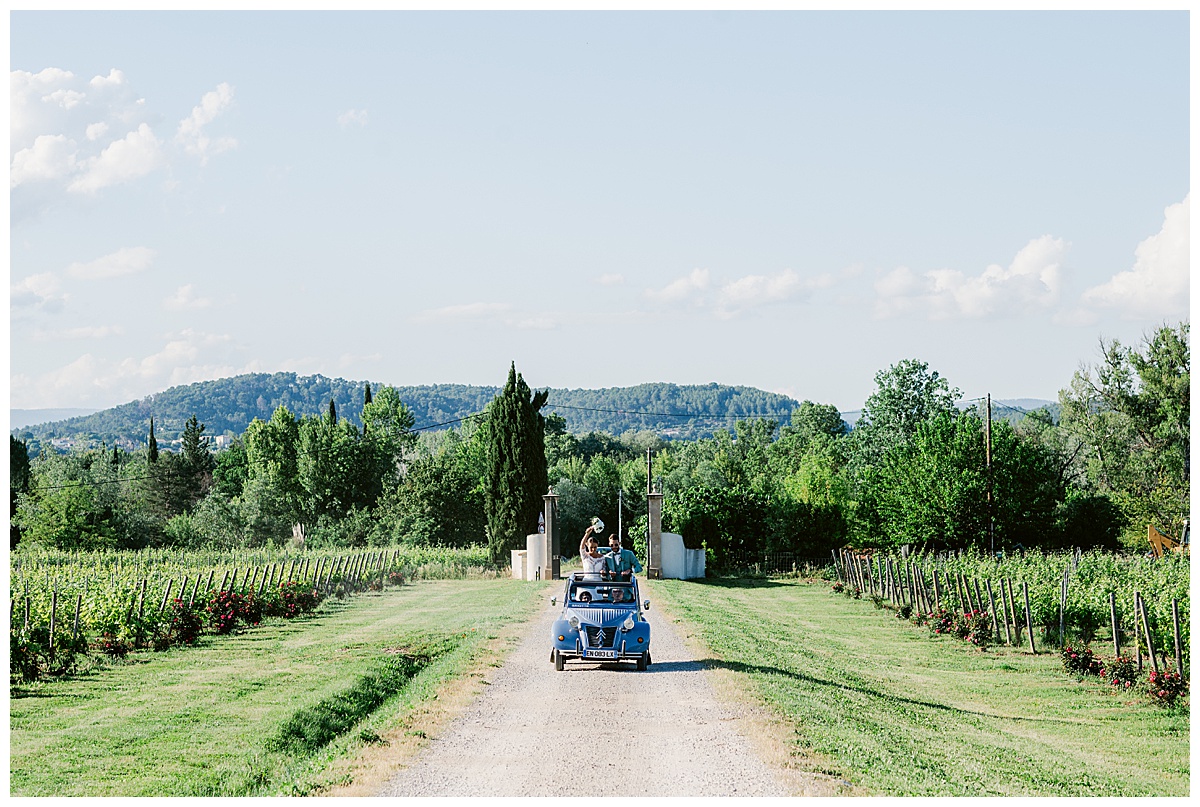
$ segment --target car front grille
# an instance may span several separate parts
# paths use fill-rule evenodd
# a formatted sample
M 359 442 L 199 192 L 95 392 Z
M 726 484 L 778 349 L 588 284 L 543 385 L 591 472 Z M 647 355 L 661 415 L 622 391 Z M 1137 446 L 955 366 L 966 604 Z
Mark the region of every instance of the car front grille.
M 592 626 L 587 626 L 586 629 L 588 647 L 595 648 L 609 648 L 613 647 L 617 630 L 616 626 L 604 628 Z

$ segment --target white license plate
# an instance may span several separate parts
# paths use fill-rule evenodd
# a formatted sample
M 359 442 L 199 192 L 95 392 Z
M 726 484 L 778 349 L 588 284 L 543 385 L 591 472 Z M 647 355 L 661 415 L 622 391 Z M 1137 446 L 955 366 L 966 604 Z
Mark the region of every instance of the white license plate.
M 584 658 L 615 659 L 616 657 L 616 650 L 586 650 L 582 652 Z

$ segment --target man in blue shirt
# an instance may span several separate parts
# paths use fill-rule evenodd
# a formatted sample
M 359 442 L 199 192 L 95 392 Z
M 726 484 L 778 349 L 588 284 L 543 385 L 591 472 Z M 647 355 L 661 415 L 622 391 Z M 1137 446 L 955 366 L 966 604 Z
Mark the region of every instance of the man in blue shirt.
M 630 580 L 633 572 L 642 573 L 642 567 L 633 552 L 627 549 L 622 549 L 619 536 L 615 534 L 609 536 L 610 552 L 604 556 L 607 571 L 613 580 L 626 581 Z

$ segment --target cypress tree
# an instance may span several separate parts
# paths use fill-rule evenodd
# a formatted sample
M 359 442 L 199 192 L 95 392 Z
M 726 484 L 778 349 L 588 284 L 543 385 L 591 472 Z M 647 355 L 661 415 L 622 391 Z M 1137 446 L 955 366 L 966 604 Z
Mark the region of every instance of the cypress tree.
M 118 468 L 120 464 L 119 447 L 116 445 L 114 445 L 113 453 L 111 463 L 114 468 Z
M 366 382 L 364 395 L 363 408 L 364 413 L 366 412 L 367 408 L 372 402 L 372 392 L 369 382 Z M 363 436 L 366 437 L 368 428 L 365 416 L 363 419 Z
M 330 426 L 336 426 L 337 422 L 337 417 L 336 406 L 332 397 L 330 400 L 328 411 L 328 419 Z
M 539 410 L 547 403 L 548 390 L 532 393 L 522 376 L 515 371 L 515 362 L 511 365 L 507 384 L 491 403 L 487 432 L 487 453 L 485 510 L 487 518 L 489 550 L 493 562 L 499 563 L 511 549 L 524 547 L 525 536 L 536 531 L 537 517 L 548 482 L 544 445 L 544 419 Z
M 157 462 L 159 454 L 157 442 L 155 437 L 153 416 L 151 417 L 148 441 L 148 451 L 147 456 L 148 462 L 153 463 Z

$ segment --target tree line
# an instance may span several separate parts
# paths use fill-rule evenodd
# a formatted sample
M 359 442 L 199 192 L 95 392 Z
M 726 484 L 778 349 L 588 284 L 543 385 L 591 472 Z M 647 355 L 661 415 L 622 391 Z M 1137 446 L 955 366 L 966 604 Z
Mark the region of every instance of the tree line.
M 880 372 L 853 430 L 833 405 L 802 401 L 787 420 L 747 417 L 702 439 L 670 442 L 653 430 L 571 432 L 563 415 L 545 412 L 549 391 L 533 391 L 512 366 L 506 384 L 482 410 L 451 429 L 421 433 L 397 389 L 384 386 L 374 398 L 366 384 L 359 425 L 339 415 L 332 399 L 322 415 L 297 415 L 282 405 L 266 420 L 256 418 L 234 444 L 214 455 L 195 415 L 185 424 L 180 452 L 158 452 L 152 435 L 143 450 L 104 449 L 29 458 L 22 442 L 11 437 L 13 539 L 60 547 L 259 546 L 291 540 L 295 531 L 310 546 L 487 544 L 498 563 L 533 530 L 548 486 L 557 492 L 565 552 L 594 515 L 624 532 L 644 552 L 648 448 L 653 454 L 654 485 L 664 493 L 664 529 L 681 533 L 689 547 L 707 547 L 717 568 L 773 551 L 825 558 L 833 547 L 916 545 L 924 549 L 1143 548 L 1147 523 L 1177 538 L 1188 515 L 1190 480 L 1189 324 L 1161 327 L 1135 347 L 1102 341 L 1100 361 L 1080 369 L 1059 396 L 1060 418 L 1045 410 L 990 422 L 992 466 L 986 459 L 987 420 L 981 401 L 964 408 L 963 394 L 922 360 L 904 360 Z

